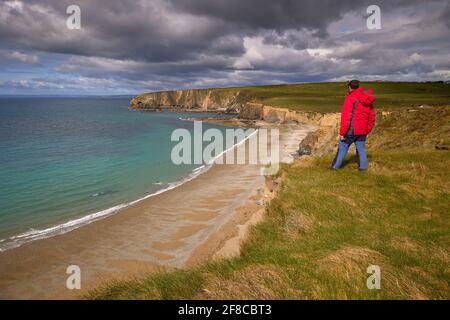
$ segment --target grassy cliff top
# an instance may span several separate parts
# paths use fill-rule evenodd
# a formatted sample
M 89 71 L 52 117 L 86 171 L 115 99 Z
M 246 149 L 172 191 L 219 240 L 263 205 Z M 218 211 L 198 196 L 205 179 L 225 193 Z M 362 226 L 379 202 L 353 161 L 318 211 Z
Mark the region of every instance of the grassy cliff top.
M 347 89 L 346 83 L 313 83 L 309 84 L 300 84 L 269 86 L 249 87 L 241 89 L 251 92 L 255 99 L 267 105 L 285 107 L 295 110 L 327 112 L 339 112 Z M 375 106 L 379 109 L 387 109 L 425 105 L 446 105 L 450 104 L 450 84 L 440 83 L 412 83 L 390 82 L 363 82 L 362 87 L 373 89 L 376 100 Z
M 245 87 L 219 88 L 214 90 L 221 94 L 225 94 L 228 92 L 240 91 L 240 96 L 242 100 L 260 102 L 266 105 L 289 108 L 293 110 L 305 111 L 332 112 L 339 112 L 344 98 L 347 92 L 346 82 L 334 82 L 332 83 L 311 83 Z M 450 104 L 450 84 L 439 82 L 420 83 L 416 82 L 362 82 L 362 87 L 373 89 L 376 100 L 375 107 L 378 109 L 389 109 L 407 107 L 416 107 L 422 105 L 429 105 L 433 106 Z

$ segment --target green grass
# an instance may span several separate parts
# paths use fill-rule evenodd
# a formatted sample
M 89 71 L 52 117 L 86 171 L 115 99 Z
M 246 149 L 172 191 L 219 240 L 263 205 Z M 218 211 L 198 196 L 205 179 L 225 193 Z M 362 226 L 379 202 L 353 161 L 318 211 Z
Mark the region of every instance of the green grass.
M 328 170 L 332 156 L 299 161 L 290 166 L 283 166 L 279 174 L 283 182 L 279 194 L 268 206 L 264 222 L 253 228 L 240 257 L 200 265 L 192 269 L 169 271 L 146 275 L 139 279 L 123 282 L 110 283 L 91 292 L 86 298 L 95 299 L 193 299 L 208 298 L 231 299 L 450 299 L 450 151 L 436 151 L 433 145 L 447 141 L 450 134 L 450 107 L 419 110 L 415 112 L 399 111 L 378 118 L 376 128 L 368 143 L 369 172 L 358 173 L 355 155 L 351 156 L 342 170 L 334 172 Z M 369 290 L 366 286 L 368 265 L 378 265 L 381 269 L 381 290 Z
M 344 97 L 347 92 L 346 83 L 340 82 L 332 83 L 317 83 L 295 84 L 232 88 L 217 89 L 224 92 L 231 91 L 240 90 L 242 99 L 246 101 L 250 100 L 263 103 L 266 105 L 289 108 L 293 110 L 312 112 L 340 112 Z M 438 82 L 430 83 L 398 82 L 362 82 L 363 88 L 373 88 L 376 99 L 376 109 L 393 109 L 426 105 L 438 106 L 441 105 L 448 105 L 450 101 L 450 84 Z
M 289 108 L 295 110 L 326 112 L 339 112 L 347 89 L 345 83 L 312 83 L 308 84 L 283 85 L 275 86 L 250 87 L 245 89 L 252 93 L 256 100 L 268 105 Z M 450 101 L 450 85 L 442 83 L 411 83 L 389 82 L 370 82 L 361 84 L 365 88 L 372 88 L 376 99 L 376 108 L 387 109 L 427 105 L 448 105 Z

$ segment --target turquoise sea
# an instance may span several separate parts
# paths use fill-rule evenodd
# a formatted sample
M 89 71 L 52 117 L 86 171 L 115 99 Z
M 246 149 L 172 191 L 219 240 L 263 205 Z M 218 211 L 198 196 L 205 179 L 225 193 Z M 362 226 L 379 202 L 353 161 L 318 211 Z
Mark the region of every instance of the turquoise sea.
M 174 165 L 170 158 L 172 147 L 177 143 L 170 140 L 172 131 L 177 128 L 193 129 L 193 123 L 182 118 L 206 117 L 204 113 L 177 113 L 169 112 L 151 113 L 128 110 L 130 97 L 84 98 L 59 98 L 1 97 L 0 102 L 0 251 L 29 241 L 69 231 L 84 224 L 114 213 L 131 202 L 177 186 L 201 173 L 204 168 L 200 165 Z M 204 129 L 213 127 L 224 131 L 224 127 L 203 124 Z M 219 115 L 207 114 L 212 118 Z

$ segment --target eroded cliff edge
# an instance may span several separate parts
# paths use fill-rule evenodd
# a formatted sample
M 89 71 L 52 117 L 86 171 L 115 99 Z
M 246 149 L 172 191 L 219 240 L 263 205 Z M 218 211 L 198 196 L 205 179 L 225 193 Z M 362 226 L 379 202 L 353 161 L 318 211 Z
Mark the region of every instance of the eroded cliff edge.
M 232 113 L 236 113 L 240 119 L 252 121 L 263 121 L 268 123 L 281 124 L 285 124 L 306 123 L 322 125 L 322 122 L 328 122 L 331 118 L 336 119 L 339 114 L 296 111 L 285 108 L 273 106 L 268 106 L 258 101 L 257 97 L 253 96 L 251 92 L 237 88 L 231 88 L 229 89 L 193 89 L 185 90 L 165 91 L 141 94 L 132 99 L 130 104 L 130 108 L 143 111 L 157 111 L 163 109 L 167 109 L 175 111 L 223 112 Z
M 141 94 L 131 100 L 130 108 L 145 111 L 151 111 L 165 108 L 195 111 L 216 111 L 238 113 L 243 107 L 245 103 L 252 100 L 251 94 L 247 92 L 243 92 L 237 89 L 190 89 L 188 90 L 183 90 L 165 91 Z

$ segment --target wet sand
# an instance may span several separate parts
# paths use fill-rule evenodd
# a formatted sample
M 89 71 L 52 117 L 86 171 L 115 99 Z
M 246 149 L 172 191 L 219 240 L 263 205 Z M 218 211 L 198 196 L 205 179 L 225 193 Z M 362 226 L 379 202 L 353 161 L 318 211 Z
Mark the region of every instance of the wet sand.
M 0 299 L 70 299 L 77 298 L 88 290 L 110 279 L 127 278 L 167 268 L 177 268 L 192 265 L 210 258 L 220 258 L 238 254 L 240 244 L 248 227 L 262 219 L 267 198 L 264 187 L 264 176 L 260 176 L 260 165 L 221 165 L 215 164 L 210 170 L 196 178 L 176 188 L 140 202 L 106 218 L 61 235 L 28 243 L 20 247 L 0 253 Z M 288 155 L 296 149 L 300 140 L 313 128 L 305 126 L 290 126 L 281 130 L 280 148 L 282 161 L 288 162 L 293 158 Z M 66 270 L 69 265 L 78 265 L 81 270 L 81 290 L 67 290 L 66 285 L 67 275 Z

